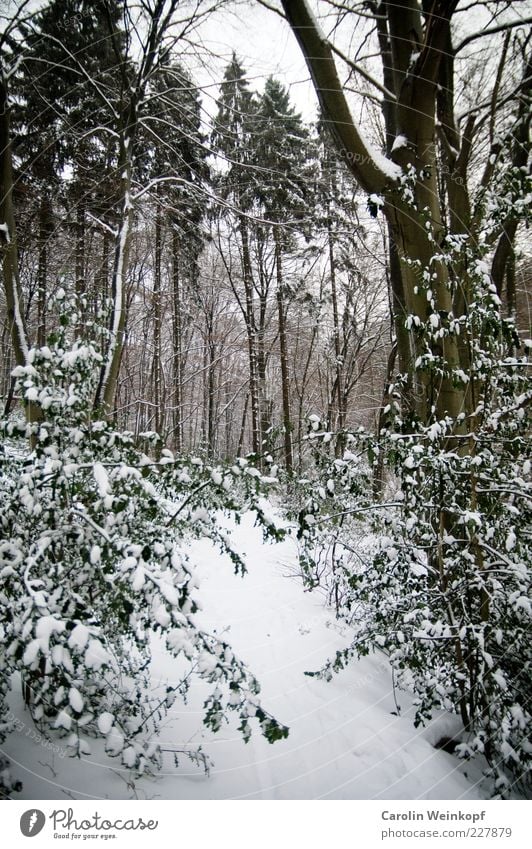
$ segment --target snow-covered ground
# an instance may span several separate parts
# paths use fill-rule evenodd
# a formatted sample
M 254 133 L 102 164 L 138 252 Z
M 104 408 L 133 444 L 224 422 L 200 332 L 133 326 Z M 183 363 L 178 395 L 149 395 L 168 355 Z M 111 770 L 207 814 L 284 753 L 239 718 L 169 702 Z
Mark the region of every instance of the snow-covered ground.
M 231 564 L 204 542 L 193 545 L 199 568 L 202 624 L 224 635 L 260 680 L 262 705 L 290 728 L 289 739 L 271 745 L 255 731 L 246 745 L 235 727 L 227 725 L 216 735 L 202 727 L 202 704 L 208 689 L 200 681 L 192 687 L 187 704 L 174 702 L 160 739 L 165 750 L 201 747 L 214 762 L 209 775 L 183 757 L 176 766 L 172 752 L 165 753 L 163 770 L 155 777 L 133 778 L 95 742 L 91 755 L 80 759 L 65 758 L 58 739 L 53 745 L 39 742 L 37 732 L 24 708 L 19 687 L 15 685 L 10 703 L 19 729 L 7 739 L 4 749 L 12 761 L 13 773 L 25 783 L 19 798 L 36 799 L 128 799 L 482 799 L 481 762 L 466 763 L 432 746 L 443 734 L 454 731 L 453 717 L 438 716 L 427 728 L 414 729 L 410 699 L 406 693 L 398 693 L 401 715 L 397 715 L 389 667 L 384 656 L 362 659 L 328 683 L 304 675 L 305 671 L 319 669 L 326 659 L 349 642 L 349 628 L 337 622 L 319 594 L 304 592 L 296 573 L 296 545 L 289 537 L 282 543 L 265 545 L 249 516 L 231 533 L 239 549 L 247 553 L 249 572 L 245 578 L 234 576 Z M 154 653 L 154 687 L 165 688 L 166 681 L 176 683 L 177 663 L 162 648 Z

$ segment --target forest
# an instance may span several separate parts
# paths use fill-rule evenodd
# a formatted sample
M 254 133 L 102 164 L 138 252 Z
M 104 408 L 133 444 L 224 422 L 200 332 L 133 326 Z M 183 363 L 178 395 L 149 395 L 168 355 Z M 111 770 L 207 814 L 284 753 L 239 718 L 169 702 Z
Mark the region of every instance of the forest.
M 387 669 L 392 712 L 401 722 L 401 699 L 413 730 L 446 717 L 430 745 L 453 769 L 475 762 L 479 797 L 520 798 L 530 793 L 530 449 L 532 254 L 527 238 L 530 219 L 531 5 L 525 0 L 7 0 L 0 3 L 0 430 L 0 745 L 0 798 L 17 798 L 26 783 L 14 754 L 21 723 L 44 744 L 83 762 L 94 749 L 138 780 L 158 774 L 169 756 L 210 773 L 204 744 L 187 746 L 178 721 L 170 749 L 160 743 L 173 704 L 196 704 L 196 722 L 215 737 L 226 728 L 245 742 L 262 736 L 275 756 L 297 731 L 260 692 L 260 676 L 232 642 L 232 617 L 213 627 L 207 608 L 221 603 L 208 587 L 254 586 L 253 561 L 265 558 L 264 573 L 290 560 L 295 609 L 313 597 L 322 625 L 341 637 L 300 672 L 306 686 L 330 688 L 357 669 Z M 165 686 L 152 683 L 160 654 L 174 665 Z M 253 26 L 262 27 L 267 58 L 254 56 Z M 284 591 L 278 580 L 271 611 L 283 605 Z M 213 575 L 202 585 L 208 544 Z

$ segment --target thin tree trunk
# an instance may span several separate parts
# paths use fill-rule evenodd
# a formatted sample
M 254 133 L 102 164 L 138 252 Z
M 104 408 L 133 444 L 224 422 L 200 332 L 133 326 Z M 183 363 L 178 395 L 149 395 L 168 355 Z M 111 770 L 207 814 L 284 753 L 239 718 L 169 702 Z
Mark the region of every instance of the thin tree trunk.
M 275 251 L 277 280 L 277 294 L 281 372 L 282 390 L 283 418 L 285 466 L 288 472 L 293 471 L 292 428 L 290 408 L 290 399 L 289 376 L 284 293 L 284 283 L 282 269 L 282 254 L 279 228 L 275 225 L 274 230 Z
M 330 203 L 328 204 L 327 226 L 329 263 L 333 317 L 333 326 L 335 361 L 335 379 L 334 386 L 335 390 L 331 394 L 329 409 L 328 424 L 329 429 L 337 428 L 341 431 L 345 428 L 347 412 L 345 408 L 343 386 L 343 359 L 341 346 L 336 274 L 336 267 L 330 208 Z M 339 435 L 335 442 L 335 452 L 337 457 L 342 457 L 345 445 L 345 437 Z M 334 395 L 336 395 L 337 408 L 336 421 L 333 421 Z
M 264 247 L 263 238 L 257 233 L 258 253 L 258 267 L 260 287 L 259 292 L 259 307 L 257 339 L 257 363 L 260 417 L 261 442 L 264 449 L 267 445 L 268 435 L 271 427 L 272 403 L 267 390 L 267 357 L 265 344 L 266 338 L 267 299 L 268 289 L 264 264 Z
M 155 253 L 153 299 L 153 370 L 153 394 L 155 409 L 155 431 L 161 436 L 163 427 L 161 411 L 161 302 L 162 289 L 161 270 L 162 246 L 162 223 L 160 211 L 157 206 L 155 221 Z
M 173 307 L 172 314 L 173 328 L 173 372 L 174 394 L 173 430 L 175 450 L 180 453 L 183 449 L 182 393 L 182 326 L 180 280 L 179 245 L 179 238 L 177 233 L 174 229 L 172 236 L 172 273 Z
M 121 209 L 115 245 L 115 252 L 111 286 L 111 313 L 109 325 L 109 339 L 106 353 L 95 398 L 95 408 L 102 407 L 105 416 L 109 416 L 113 411 L 124 337 L 126 310 L 126 287 L 132 224 L 131 180 L 132 176 L 132 149 L 133 139 L 127 131 L 125 137 L 121 142 L 120 160 L 118 169 L 121 175 Z M 136 130 L 136 119 L 131 119 L 134 123 L 127 123 L 128 130 Z
M 208 418 L 207 441 L 208 453 L 210 457 L 214 457 L 215 453 L 216 433 L 216 346 L 213 340 L 213 330 L 212 325 L 209 329 L 209 339 L 208 352 L 209 356 L 208 371 Z
M 244 280 L 246 311 L 246 327 L 248 343 L 252 429 L 252 450 L 258 459 L 261 454 L 260 418 L 257 371 L 256 333 L 253 300 L 253 289 L 252 270 L 249 246 L 249 236 L 245 216 L 240 217 L 240 228 L 242 240 L 243 274 Z
M 85 205 L 85 199 L 82 193 L 76 206 L 76 232 L 75 255 L 75 289 L 78 320 L 77 327 L 79 333 L 85 324 L 86 308 L 85 300 L 87 293 L 85 274 L 86 234 Z
M 237 450 L 237 456 L 241 456 L 243 452 L 246 427 L 247 414 L 249 403 L 250 394 L 249 391 L 246 395 L 243 410 Z
M 52 210 L 49 197 L 45 194 L 42 195 L 39 207 L 39 220 L 37 286 L 37 344 L 41 347 L 45 345 L 46 339 L 46 306 L 48 286 L 48 243 L 52 228 Z

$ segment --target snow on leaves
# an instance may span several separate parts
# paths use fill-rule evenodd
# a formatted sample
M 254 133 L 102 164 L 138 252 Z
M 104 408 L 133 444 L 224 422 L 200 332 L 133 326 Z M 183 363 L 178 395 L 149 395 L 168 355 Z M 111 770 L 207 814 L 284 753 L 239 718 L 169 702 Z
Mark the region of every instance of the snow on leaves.
M 46 419 L 32 426 L 4 423 L 4 430 L 12 440 L 32 433 L 34 449 L 31 455 L 18 452 L 6 457 L 1 468 L 0 519 L 2 542 L 0 549 L 0 661 L 6 682 L 15 670 L 22 674 L 33 716 L 51 733 L 63 735 L 73 755 L 88 753 L 90 736 L 104 736 L 107 753 L 121 758 L 123 765 L 141 772 L 160 763 L 160 750 L 149 742 L 176 695 L 185 696 L 192 672 L 216 687 L 216 722 L 211 699 L 205 704 L 205 723 L 216 729 L 235 711 L 247 737 L 250 717 L 262 710 L 259 729 L 270 740 L 288 732 L 257 703 L 258 682 L 225 642 L 199 628 L 195 621 L 197 580 L 186 552 L 186 539 L 208 537 L 230 556 L 237 571 L 244 573 L 245 564 L 217 523 L 218 511 L 230 512 L 237 520 L 241 512 L 254 508 L 266 534 L 280 535 L 265 513 L 260 496 L 265 483 L 245 460 L 228 469 L 211 468 L 200 459 L 183 460 L 164 450 L 158 462 L 137 451 L 130 434 L 117 432 L 88 413 L 101 359 L 91 345 L 68 347 L 60 337 L 53 346 L 31 352 L 29 365 L 15 370 L 25 395 L 41 405 Z M 170 651 L 191 668 L 161 701 L 150 694 L 149 678 L 150 636 L 161 632 Z
M 314 448 L 317 469 L 314 478 L 301 483 L 299 516 L 302 568 L 310 586 L 324 586 L 338 613 L 356 629 L 353 643 L 335 655 L 318 674 L 328 679 L 355 658 L 374 650 L 385 651 L 393 668 L 396 684 L 415 692 L 418 724 L 425 722 L 436 708 L 460 714 L 465 729 L 459 753 L 466 758 L 480 752 L 487 759 L 495 793 L 504 794 L 512 781 L 521 781 L 529 768 L 531 751 L 528 740 L 531 660 L 529 638 L 531 617 L 529 551 L 532 494 L 528 441 L 531 392 L 527 375 L 529 360 L 526 344 L 510 358 L 506 352 L 516 344 L 513 323 L 501 321 L 485 264 L 471 257 L 473 294 L 469 315 L 457 319 L 471 349 L 470 379 L 478 401 L 473 415 L 438 419 L 434 414 L 426 423 L 400 412 L 400 382 L 391 389 L 379 437 L 360 431 L 342 436 L 347 447 L 341 459 L 333 460 L 316 416 L 311 419 L 308 438 Z M 372 470 L 384 459 L 389 485 L 380 499 L 372 497 Z M 416 368 L 440 374 L 444 364 L 420 359 Z M 430 345 L 435 323 L 417 324 Z M 452 332 L 448 316 L 443 324 Z

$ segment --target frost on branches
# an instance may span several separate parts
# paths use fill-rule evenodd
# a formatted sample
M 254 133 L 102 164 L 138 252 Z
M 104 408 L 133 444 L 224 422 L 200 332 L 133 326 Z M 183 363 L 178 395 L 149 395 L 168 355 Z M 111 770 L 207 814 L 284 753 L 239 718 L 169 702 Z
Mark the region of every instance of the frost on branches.
M 91 345 L 67 345 L 62 337 L 49 347 L 31 351 L 26 366 L 15 369 L 19 392 L 43 410 L 43 420 L 35 425 L 3 422 L 6 449 L 0 457 L 0 624 L 1 712 L 5 715 L 5 700 L 12 673 L 20 673 L 26 700 L 41 731 L 61 737 L 73 754 L 88 754 L 92 737 L 104 737 L 107 752 L 138 773 L 160 765 L 160 750 L 154 741 L 159 723 L 177 696 L 185 696 L 192 676 L 198 676 L 213 685 L 205 706 L 205 724 L 216 731 L 231 713 L 238 715 L 243 738 L 249 738 L 253 718 L 269 741 L 287 736 L 287 729 L 266 712 L 257 700 L 259 683 L 223 640 L 201 630 L 195 622 L 197 581 L 186 553 L 186 539 L 208 537 L 232 558 L 236 571 L 245 572 L 245 565 L 217 523 L 218 510 L 238 519 L 243 510 L 255 510 L 266 534 L 280 534 L 260 511 L 261 476 L 242 459 L 230 468 L 212 468 L 200 459 L 181 460 L 164 449 L 156 462 L 135 448 L 131 434 L 115 432 L 110 424 L 92 417 L 91 409 L 101 358 Z M 149 694 L 150 639 L 154 633 L 165 640 L 169 652 L 183 659 L 184 675 L 157 701 Z M 0 724 L 0 735 L 9 734 L 9 724 Z M 23 438 L 30 437 L 33 449 L 30 454 Z
M 474 402 L 474 414 L 421 423 L 414 414 L 401 415 L 400 385 L 390 387 L 385 425 L 378 438 L 361 431 L 341 437 L 348 448 L 341 459 L 331 460 L 328 451 L 333 435 L 322 432 L 319 421 L 313 416 L 308 438 L 319 459 L 318 481 L 308 481 L 308 496 L 299 517 L 304 569 L 311 583 L 325 582 L 339 612 L 356 628 L 353 643 L 329 661 L 319 675 L 329 677 L 354 658 L 379 649 L 388 655 L 397 684 L 414 692 L 417 724 L 425 722 L 436 708 L 459 714 L 464 729 L 455 751 L 464 758 L 483 752 L 496 794 L 507 795 L 513 785 L 523 788 L 532 751 L 529 740 L 531 683 L 530 625 L 531 619 L 529 555 L 532 494 L 529 449 L 531 391 L 529 377 L 531 341 L 519 347 L 512 321 L 501 320 L 498 300 L 482 260 L 468 255 L 472 296 L 468 314 L 458 318 L 438 316 L 418 330 L 426 341 L 427 355 L 416 362 L 416 369 L 431 370 L 436 381 L 449 364 L 431 355 L 430 334 L 457 333 L 468 343 L 472 358 L 469 375 L 457 370 L 453 377 L 459 384 L 469 381 Z M 389 479 L 381 501 L 372 495 L 371 473 L 383 456 Z M 468 246 L 450 243 L 445 261 L 450 262 Z

